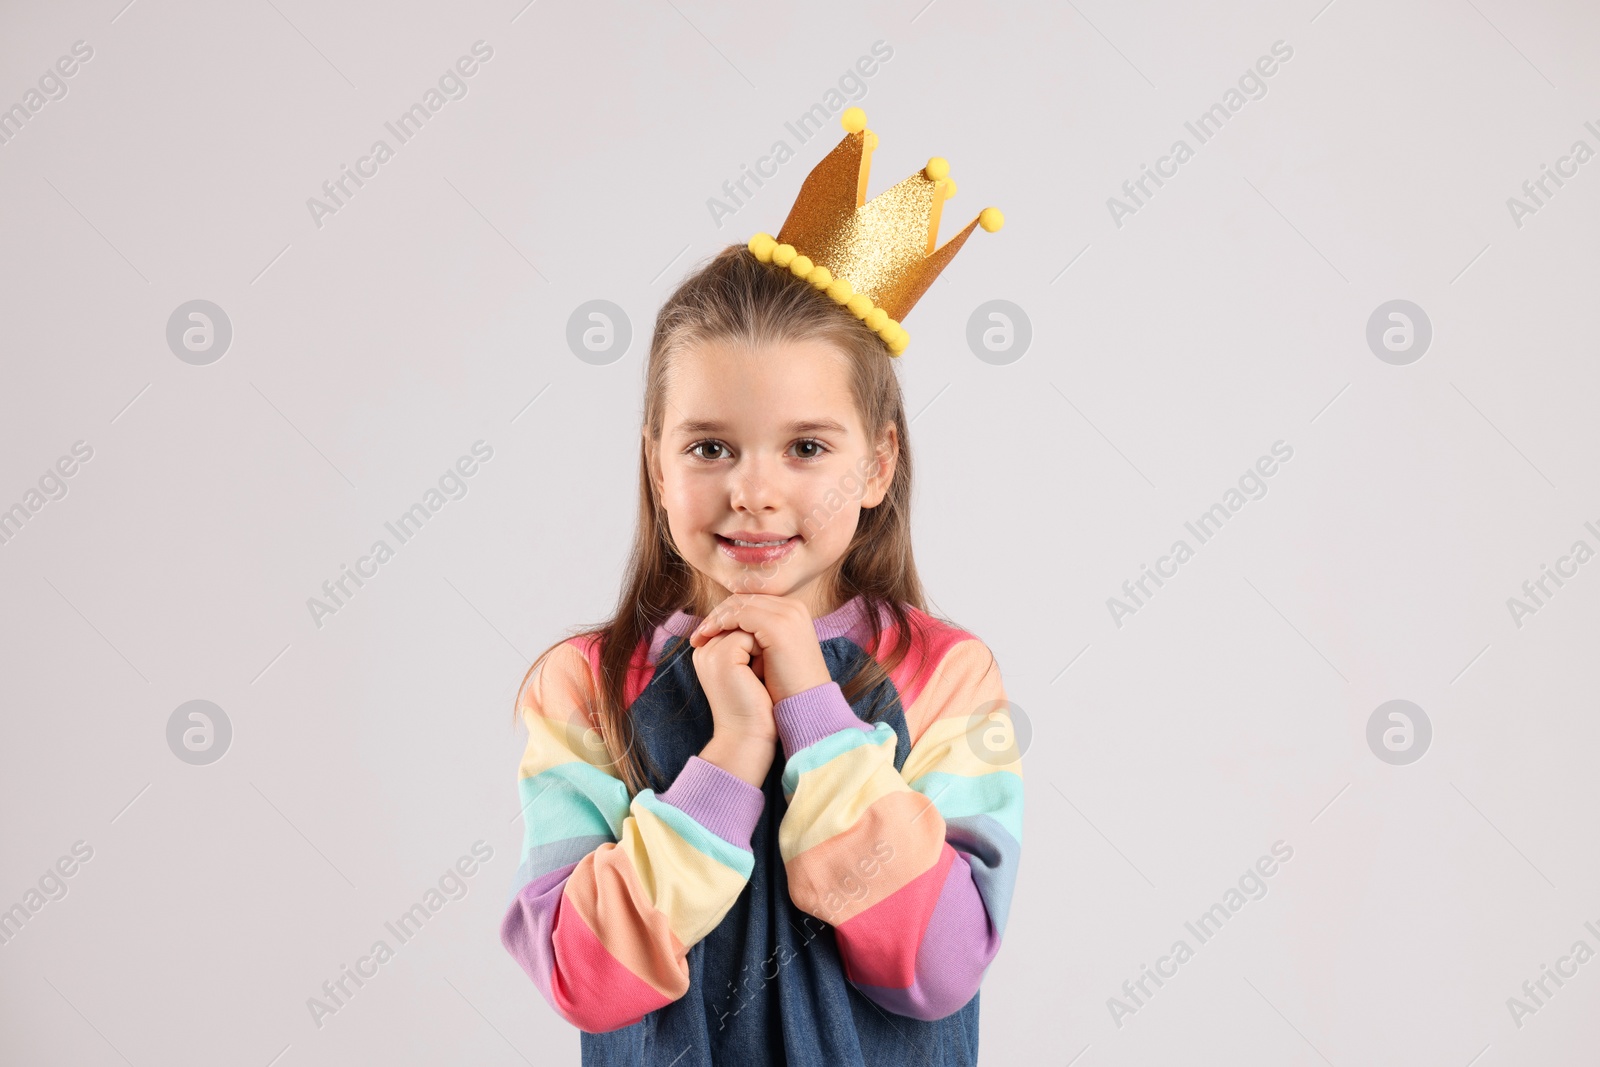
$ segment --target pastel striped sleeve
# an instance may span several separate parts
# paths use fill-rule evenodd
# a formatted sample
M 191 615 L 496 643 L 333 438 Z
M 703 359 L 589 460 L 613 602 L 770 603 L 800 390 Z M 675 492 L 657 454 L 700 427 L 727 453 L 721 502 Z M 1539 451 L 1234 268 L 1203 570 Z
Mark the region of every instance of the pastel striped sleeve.
M 926 684 L 913 696 L 900 693 L 914 742 L 900 772 L 895 771 L 896 732 L 888 723 L 865 724 L 855 714 L 834 681 L 778 701 L 774 713 L 787 760 L 781 783 L 790 802 L 778 834 L 791 897 L 798 908 L 833 925 L 847 977 L 864 995 L 889 1012 L 927 1021 L 947 1017 L 971 1000 L 1002 941 L 1020 856 L 1023 797 L 1021 766 L 998 668 L 983 642 L 956 630 Z
M 554 648 L 518 700 L 529 738 L 519 769 L 519 792 L 523 804 L 524 838 L 510 902 L 500 928 L 501 941 L 557 1013 L 583 1031 L 599 1033 L 627 1026 L 684 995 L 690 985 L 686 953 L 717 926 L 748 882 L 755 861 L 749 843 L 765 802 L 762 791 L 698 756 L 691 756 L 670 787 L 659 795 L 647 788 L 632 797 L 608 760 L 588 713 L 594 677 L 593 645 L 577 637 Z

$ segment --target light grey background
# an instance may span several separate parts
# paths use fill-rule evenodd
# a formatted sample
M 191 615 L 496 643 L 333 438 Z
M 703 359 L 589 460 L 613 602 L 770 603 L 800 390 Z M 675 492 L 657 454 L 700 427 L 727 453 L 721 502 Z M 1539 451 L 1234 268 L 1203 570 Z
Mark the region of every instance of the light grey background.
M 1592 560 L 1518 627 L 1506 602 L 1600 522 L 1595 329 L 1600 160 L 1592 160 L 1518 227 L 1506 202 L 1600 122 L 1600 12 L 1587 3 L 1489 0 L 1179 3 L 590 4 L 109 1 L 0 8 L 0 106 L 10 107 L 79 39 L 94 55 L 0 152 L 0 507 L 11 507 L 79 440 L 94 454 L 1 550 L 0 909 L 16 904 L 78 840 L 94 855 L 0 952 L 0 1059 L 9 1064 L 577 1063 L 578 1032 L 552 1012 L 496 939 L 519 842 L 511 703 L 530 653 L 612 608 L 633 518 L 642 359 L 656 307 L 677 279 L 722 245 L 779 227 L 806 172 L 841 136 L 836 122 L 803 146 L 785 129 L 880 39 L 894 50 L 858 99 L 880 137 L 870 194 L 942 154 L 960 185 L 944 233 L 994 203 L 1008 224 L 973 239 L 906 321 L 919 566 L 938 610 L 989 642 L 1030 723 L 1025 850 L 1006 942 L 983 984 L 982 1051 L 987 1064 L 1574 1065 L 1600 1044 L 1600 960 L 1591 960 L 1519 1027 L 1506 1002 L 1600 922 L 1595 641 L 1600 563 Z M 480 839 L 494 857 L 320 1029 L 305 1004 Z M 336 214 L 315 225 L 306 204 L 479 39 L 494 55 Z M 481 438 L 494 457 L 320 629 L 305 606 Z M 1116 626 L 1106 601 L 1151 563 L 1280 439 L 1294 457 L 1133 616 Z M 1279 840 L 1295 850 L 1268 886 L 1120 1027 L 1108 1005 Z M 596 298 L 626 309 L 635 340 L 617 362 L 591 366 L 566 348 L 567 316 Z M 1368 315 L 1395 298 L 1425 309 L 1434 337 L 1423 359 L 1394 367 L 1367 348 Z M 1434 733 L 1422 760 L 1391 766 L 1367 747 L 1368 716 L 1394 698 L 1423 707 Z M 1034 336 L 1022 359 L 996 367 L 967 349 L 968 316 L 990 299 L 1023 307 Z M 224 308 L 234 335 L 221 360 L 191 366 L 167 347 L 168 316 L 196 298 Z M 214 701 L 233 727 L 224 758 L 194 766 L 167 748 L 168 717 L 188 700 Z M 1208 144 L 1184 129 L 1279 40 L 1294 53 Z M 797 156 L 719 228 L 705 202 L 782 138 Z M 1196 156 L 1118 227 L 1106 202 L 1182 137 Z

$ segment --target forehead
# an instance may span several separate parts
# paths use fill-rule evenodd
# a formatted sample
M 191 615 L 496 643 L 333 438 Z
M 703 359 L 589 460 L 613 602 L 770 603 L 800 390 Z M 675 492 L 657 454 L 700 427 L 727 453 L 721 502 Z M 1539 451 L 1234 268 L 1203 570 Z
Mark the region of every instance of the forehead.
M 853 436 L 861 431 L 850 384 L 848 357 L 830 343 L 812 340 L 771 343 L 756 345 L 719 340 L 685 348 L 675 355 L 667 383 L 666 433 L 718 432 L 777 433 L 801 424 L 834 420 Z

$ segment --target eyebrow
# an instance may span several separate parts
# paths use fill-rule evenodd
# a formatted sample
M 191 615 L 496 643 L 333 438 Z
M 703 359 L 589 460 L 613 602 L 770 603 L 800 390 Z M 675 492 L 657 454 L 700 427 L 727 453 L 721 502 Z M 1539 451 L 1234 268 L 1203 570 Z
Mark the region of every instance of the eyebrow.
M 839 434 L 845 434 L 849 432 L 841 423 L 829 418 L 795 421 L 784 427 L 785 432 L 797 434 L 828 431 Z M 679 423 L 675 430 L 682 434 L 689 434 L 726 431 L 727 426 L 720 421 L 708 419 L 690 419 Z

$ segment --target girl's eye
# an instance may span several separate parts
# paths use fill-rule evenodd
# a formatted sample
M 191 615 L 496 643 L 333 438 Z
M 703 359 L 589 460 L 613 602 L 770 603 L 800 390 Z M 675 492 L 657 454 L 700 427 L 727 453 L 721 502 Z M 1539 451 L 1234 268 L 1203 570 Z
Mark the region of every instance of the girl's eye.
M 690 446 L 688 452 L 698 458 L 710 461 L 726 458 L 727 448 L 723 443 L 715 440 L 705 440 Z M 814 451 L 798 455 L 802 459 L 817 459 L 828 451 L 825 445 L 814 439 L 802 439 L 791 446 L 798 449 L 810 449 Z M 702 449 L 718 450 L 716 454 L 705 454 Z

